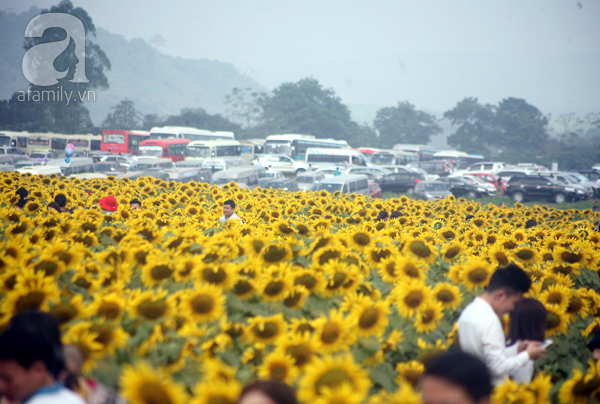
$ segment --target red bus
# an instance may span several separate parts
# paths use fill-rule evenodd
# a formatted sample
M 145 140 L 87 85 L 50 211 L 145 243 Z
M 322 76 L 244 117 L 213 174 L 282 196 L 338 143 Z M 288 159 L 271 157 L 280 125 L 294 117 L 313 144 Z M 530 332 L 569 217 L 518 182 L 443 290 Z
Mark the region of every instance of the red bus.
M 150 136 L 149 132 L 140 131 L 112 130 L 104 130 L 102 134 L 101 145 L 101 151 L 113 153 L 120 153 L 136 155 L 139 154 L 139 145 Z
M 146 156 L 168 158 L 172 159 L 175 162 L 184 160 L 187 153 L 187 144 L 192 141 L 188 139 L 180 139 L 168 138 L 170 139 L 152 140 L 146 140 L 141 143 L 139 148 L 140 150 L 140 156 Z

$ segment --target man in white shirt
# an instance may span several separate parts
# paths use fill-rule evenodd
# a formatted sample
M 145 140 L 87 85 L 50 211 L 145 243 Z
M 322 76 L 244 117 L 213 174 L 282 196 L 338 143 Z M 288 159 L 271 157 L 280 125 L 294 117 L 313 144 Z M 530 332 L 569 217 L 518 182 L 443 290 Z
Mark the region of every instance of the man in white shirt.
M 60 331 L 56 319 L 47 313 L 32 311 L 18 313 L 11 320 L 8 327 L 0 336 L 0 393 L 9 401 L 24 404 L 86 404 L 80 396 L 62 386 L 58 381 L 59 373 L 64 371 L 63 349 L 60 339 Z
M 235 208 L 236 206 L 234 201 L 230 199 L 226 200 L 223 204 L 223 211 L 224 215 L 219 219 L 221 222 L 225 222 L 234 219 L 238 220 L 243 225 L 243 221 L 235 214 Z
M 525 342 L 513 348 L 518 352 L 506 352 L 506 341 L 501 321 L 502 317 L 513 310 L 515 305 L 529 289 L 531 285 L 530 277 L 516 264 L 511 264 L 506 267 L 497 269 L 490 279 L 490 283 L 483 294 L 475 299 L 465 307 L 458 320 L 458 336 L 459 344 L 462 350 L 475 356 L 485 362 L 492 376 L 492 384 L 497 385 L 512 372 L 524 365 L 527 361 L 539 358 L 546 350 L 539 348 L 540 342 Z

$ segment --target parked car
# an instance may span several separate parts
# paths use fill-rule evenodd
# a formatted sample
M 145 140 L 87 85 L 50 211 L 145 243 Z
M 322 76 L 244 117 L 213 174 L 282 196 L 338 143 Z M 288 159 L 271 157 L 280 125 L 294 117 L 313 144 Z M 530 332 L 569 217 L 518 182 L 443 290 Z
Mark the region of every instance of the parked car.
M 368 179 L 365 175 L 359 174 L 348 174 L 346 175 L 341 175 L 325 179 L 313 188 L 314 191 L 320 191 L 324 190 L 332 193 L 339 191 L 343 194 L 356 194 L 369 195 L 370 191 L 369 190 Z
M 26 160 L 22 160 L 18 162 L 14 163 L 14 165 L 15 169 L 19 169 L 25 167 L 40 166 L 45 164 L 41 161 L 29 159 Z
M 266 184 L 265 188 L 280 189 L 286 191 L 295 192 L 299 190 L 298 184 L 295 179 L 291 178 L 278 178 L 276 179 L 272 179 Z
M 260 165 L 266 168 L 271 168 L 282 172 L 285 174 L 291 174 L 296 175 L 300 173 L 308 170 L 308 164 L 301 162 L 296 161 L 289 156 L 281 155 L 269 155 L 258 158 L 254 161 L 256 161 L 255 165 Z
M 127 168 L 123 166 L 118 163 L 113 161 L 114 162 L 103 162 L 95 163 L 94 166 L 95 172 L 100 173 L 123 173 L 127 172 Z
M 472 199 L 480 197 L 489 196 L 489 193 L 486 188 L 482 185 L 477 185 L 462 177 L 446 177 L 440 180 L 440 181 L 444 183 L 452 194 L 458 197 L 465 196 Z
M 43 164 L 46 164 L 48 160 L 57 159 L 58 159 L 58 154 L 54 152 L 50 151 L 45 152 L 39 151 L 35 151 L 30 154 L 29 158 L 43 162 Z
M 577 197 L 577 193 L 574 187 L 566 186 L 551 178 L 550 177 L 537 176 L 513 177 L 509 182 L 505 194 L 517 202 L 522 202 L 528 200 L 551 200 L 557 203 L 562 203 L 566 201 L 574 201 Z
M 494 174 L 488 173 L 480 173 L 468 172 L 467 175 L 469 176 L 473 176 L 479 178 L 484 181 L 493 185 L 498 191 L 502 188 L 502 190 L 506 190 L 506 184 L 499 182 L 497 178 Z
M 113 162 L 117 163 L 126 168 L 129 169 L 131 165 L 136 163 L 137 161 L 134 157 L 130 156 L 118 155 L 107 155 L 109 156 L 105 156 L 101 157 L 101 161 L 104 162 Z
M 494 174 L 504 169 L 506 164 L 502 162 L 479 162 L 469 166 L 469 167 L 463 170 L 458 170 L 454 172 L 454 175 L 463 175 L 469 173 L 489 173 Z
M 489 195 L 491 196 L 495 196 L 499 193 L 495 185 L 486 181 L 485 181 L 480 178 L 476 176 L 469 175 L 465 175 L 461 177 L 450 177 L 453 178 L 461 178 L 472 184 L 476 186 L 485 188 Z
M 320 182 L 325 179 L 325 175 L 321 172 L 308 171 L 300 174 L 295 178 L 298 184 L 299 189 L 304 191 L 312 189 L 314 185 Z
M 379 184 L 383 192 L 389 191 L 392 192 L 404 193 L 405 192 L 411 194 L 414 192 L 415 187 L 420 181 L 424 181 L 425 177 L 423 174 L 415 172 L 408 172 L 402 173 L 390 174 L 385 176 L 380 180 Z
M 271 180 L 276 179 L 283 179 L 284 177 L 283 173 L 279 171 L 269 169 L 265 171 L 266 175 L 265 177 L 261 178 L 259 178 L 259 187 L 264 188 L 269 188 L 268 184 Z
M 576 179 L 565 173 L 559 172 L 552 172 L 549 171 L 545 172 L 540 172 L 536 175 L 552 178 L 565 185 L 569 186 L 574 187 L 577 193 L 576 200 L 583 200 L 593 198 L 595 194 L 594 188 L 591 186 L 586 186 L 579 183 Z
M 378 166 L 387 170 L 391 173 L 392 173 L 408 172 L 412 170 L 404 166 L 398 165 L 394 165 L 396 166 Z
M 417 167 L 423 170 L 429 174 L 437 175 L 438 177 L 442 177 L 447 176 L 451 173 L 453 169 L 452 165 L 443 160 L 433 160 L 429 161 L 422 161 L 409 163 L 407 166 L 410 167 Z
M 422 200 L 429 201 L 446 198 L 452 194 L 448 189 L 444 183 L 439 181 L 420 181 L 416 186 L 414 192 L 414 198 Z
M 0 147 L 0 155 L 4 155 L 11 156 L 14 163 L 15 162 L 16 162 L 29 159 L 29 156 L 23 151 L 15 147 Z
M 350 166 L 343 171 L 347 174 L 366 174 L 364 175 L 372 174 L 368 177 L 379 179 L 384 176 L 392 173 L 392 172 L 382 167 L 376 167 L 374 166 L 370 167 L 354 166 Z
M 515 167 L 507 167 L 497 173 L 495 177 L 500 178 L 506 183 L 513 177 L 520 176 L 525 176 L 530 175 L 534 173 L 534 171 L 527 169 Z
M 369 188 L 370 196 L 373 198 L 382 198 L 382 192 L 381 188 L 377 182 L 369 181 Z

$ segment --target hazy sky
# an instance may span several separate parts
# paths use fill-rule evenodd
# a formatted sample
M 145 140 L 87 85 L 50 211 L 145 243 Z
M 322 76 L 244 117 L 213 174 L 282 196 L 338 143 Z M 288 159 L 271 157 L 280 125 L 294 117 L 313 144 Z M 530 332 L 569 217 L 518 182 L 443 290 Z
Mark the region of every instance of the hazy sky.
M 127 38 L 141 37 L 147 40 L 158 34 L 167 41 L 159 50 L 164 53 L 185 58 L 204 58 L 229 62 L 271 90 L 282 83 L 313 76 L 326 87 L 332 87 L 345 103 L 383 106 L 406 100 L 423 109 L 444 111 L 466 96 L 478 96 L 482 102 L 496 103 L 507 96 L 524 98 L 545 112 L 568 112 L 569 108 L 600 111 L 600 0 L 481 0 L 359 1 L 345 0 L 183 1 L 153 2 L 137 0 L 73 0 L 74 4 L 87 10 L 96 25 Z M 0 0 L 0 8 L 21 12 L 33 5 L 46 9 L 60 0 Z

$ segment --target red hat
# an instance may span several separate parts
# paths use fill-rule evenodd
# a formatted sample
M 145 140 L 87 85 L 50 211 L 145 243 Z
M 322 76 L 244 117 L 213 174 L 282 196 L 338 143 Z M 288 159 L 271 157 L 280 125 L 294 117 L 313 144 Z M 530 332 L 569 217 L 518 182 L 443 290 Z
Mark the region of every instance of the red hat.
M 108 196 L 99 200 L 99 204 L 101 208 L 112 212 L 116 212 L 118 207 L 118 205 L 117 201 L 115 197 L 111 195 Z

